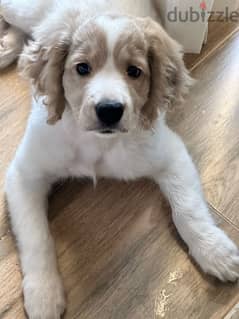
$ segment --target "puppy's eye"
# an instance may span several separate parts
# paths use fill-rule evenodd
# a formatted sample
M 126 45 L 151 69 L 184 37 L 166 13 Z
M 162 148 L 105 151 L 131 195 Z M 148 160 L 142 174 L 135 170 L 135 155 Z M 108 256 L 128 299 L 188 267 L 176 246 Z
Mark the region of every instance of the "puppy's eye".
M 138 68 L 138 67 L 131 65 L 133 66 L 129 66 L 127 70 L 127 72 L 128 76 L 134 78 L 138 78 L 140 77 L 142 72 L 141 69 Z
M 89 64 L 85 63 L 80 63 L 76 65 L 76 69 L 79 75 L 84 76 L 89 75 L 91 72 L 91 68 Z

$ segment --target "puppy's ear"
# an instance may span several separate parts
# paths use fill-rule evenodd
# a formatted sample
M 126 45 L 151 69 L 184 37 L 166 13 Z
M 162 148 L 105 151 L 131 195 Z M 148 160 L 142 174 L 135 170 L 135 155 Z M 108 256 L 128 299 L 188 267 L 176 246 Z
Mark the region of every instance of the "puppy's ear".
M 48 117 L 47 124 L 54 124 L 61 119 L 65 106 L 64 90 L 62 82 L 62 78 L 64 70 L 64 65 L 68 50 L 68 46 L 65 42 L 49 47 L 45 47 L 36 41 L 30 41 L 25 47 L 19 61 L 19 66 L 22 74 L 27 78 L 31 80 L 36 91 L 35 94 L 38 96 L 44 96 L 44 104 L 46 105 L 48 112 Z
M 183 59 L 183 54 L 181 46 L 167 34 L 165 30 L 156 22 L 149 18 L 139 18 L 138 20 L 145 35 L 145 38 L 148 45 L 148 59 L 151 73 L 149 98 L 143 109 L 144 115 L 152 122 L 157 116 L 159 108 L 167 109 L 181 103 L 190 86 L 192 85 L 193 81 L 189 74 L 189 73 L 184 64 Z

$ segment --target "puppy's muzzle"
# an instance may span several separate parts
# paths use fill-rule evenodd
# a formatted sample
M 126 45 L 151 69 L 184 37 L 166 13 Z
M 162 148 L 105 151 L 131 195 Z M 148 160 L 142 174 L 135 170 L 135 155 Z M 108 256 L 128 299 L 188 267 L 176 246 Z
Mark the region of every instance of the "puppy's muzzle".
M 99 103 L 95 106 L 95 109 L 97 117 L 104 128 L 114 128 L 120 121 L 123 115 L 124 111 L 124 106 L 121 102 L 113 101 L 106 100 Z

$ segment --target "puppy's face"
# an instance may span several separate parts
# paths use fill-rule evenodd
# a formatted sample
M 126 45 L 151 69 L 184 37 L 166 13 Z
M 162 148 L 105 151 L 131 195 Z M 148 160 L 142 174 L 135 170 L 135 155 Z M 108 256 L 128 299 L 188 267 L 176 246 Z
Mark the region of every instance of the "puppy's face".
M 143 116 L 141 113 L 143 107 L 148 99 L 150 87 L 150 68 L 147 54 L 148 54 L 147 43 L 143 34 L 134 22 L 127 18 L 121 17 L 102 16 L 93 21 L 88 23 L 77 31 L 74 36 L 72 45 L 66 61 L 63 79 L 63 84 L 65 92 L 65 97 L 80 127 L 85 130 L 96 131 L 104 133 L 121 132 L 126 132 L 138 125 Z
M 183 63 L 179 45 L 167 35 L 161 26 L 149 19 L 142 19 L 123 16 L 104 15 L 91 20 L 72 31 L 68 31 L 68 38 L 63 40 L 60 33 L 54 43 L 46 45 L 38 44 L 39 48 L 32 49 L 33 45 L 27 47 L 20 62 L 28 76 L 33 79 L 39 94 L 47 96 L 46 103 L 49 115 L 48 122 L 53 123 L 60 119 L 65 107 L 71 111 L 80 129 L 105 134 L 122 133 L 131 131 L 135 129 L 151 127 L 160 110 L 179 102 L 186 90 L 190 80 Z M 38 63 L 36 63 L 36 57 L 32 58 L 33 53 L 38 55 Z

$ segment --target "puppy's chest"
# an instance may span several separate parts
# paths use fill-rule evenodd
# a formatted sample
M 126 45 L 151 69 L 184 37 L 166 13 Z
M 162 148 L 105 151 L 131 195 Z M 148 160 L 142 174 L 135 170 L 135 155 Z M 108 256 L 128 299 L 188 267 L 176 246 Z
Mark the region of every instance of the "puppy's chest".
M 135 178 L 135 176 L 139 170 L 137 167 L 137 158 L 139 158 L 139 153 L 137 149 L 132 150 L 128 149 L 123 144 L 119 142 L 119 143 L 106 144 L 102 143 L 91 143 L 82 145 L 75 149 L 74 155 L 73 159 L 69 165 L 68 169 L 69 175 L 78 177 L 82 176 L 86 176 L 91 177 L 94 179 L 98 176 L 107 177 L 112 177 L 122 179 L 130 179 Z
M 98 162 L 102 161 L 103 157 L 103 153 L 97 145 L 88 144 L 87 146 L 87 142 L 85 145 L 81 145 L 74 148 L 72 160 L 68 163 L 68 167 L 67 168 L 69 175 L 78 177 L 85 176 L 95 178 L 96 174 L 96 167 Z

